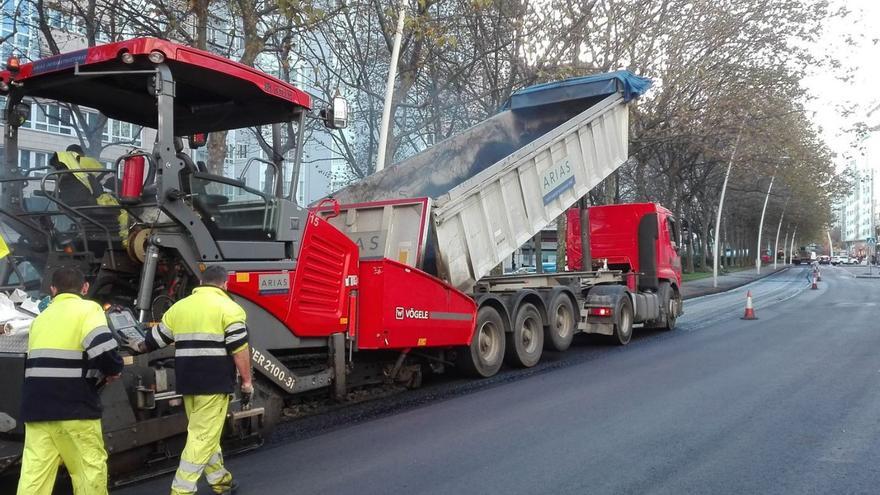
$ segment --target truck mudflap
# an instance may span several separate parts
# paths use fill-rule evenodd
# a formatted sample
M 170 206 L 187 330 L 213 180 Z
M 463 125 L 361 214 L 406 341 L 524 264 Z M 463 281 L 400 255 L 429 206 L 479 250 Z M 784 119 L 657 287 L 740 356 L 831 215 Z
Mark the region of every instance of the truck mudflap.
M 616 310 L 619 306 L 622 298 L 630 299 L 630 295 L 625 286 L 619 285 L 597 285 L 589 290 L 584 300 L 579 327 L 583 332 L 591 334 L 614 335 L 614 326 L 618 324 L 618 315 Z M 607 309 L 607 314 L 598 314 L 592 309 Z

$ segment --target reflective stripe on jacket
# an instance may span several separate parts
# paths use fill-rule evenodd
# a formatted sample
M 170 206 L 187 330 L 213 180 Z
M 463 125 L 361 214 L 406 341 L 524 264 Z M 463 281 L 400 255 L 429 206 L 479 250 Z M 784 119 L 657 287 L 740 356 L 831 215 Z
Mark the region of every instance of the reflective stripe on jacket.
M 41 421 L 79 419 L 99 419 L 101 415 L 101 405 L 96 385 L 103 376 L 121 373 L 123 366 L 122 360 L 116 351 L 117 343 L 110 333 L 104 311 L 97 303 L 82 299 L 79 295 L 63 293 L 54 297 L 50 305 L 33 321 L 29 334 L 22 403 L 22 421 Z
M 235 369 L 231 355 L 247 348 L 246 312 L 221 289 L 213 286 L 202 286 L 194 289 L 191 295 L 175 303 L 164 315 L 161 323 L 147 334 L 147 346 L 154 349 L 175 343 L 175 375 L 177 392 L 187 395 L 220 394 L 233 392 L 235 382 Z

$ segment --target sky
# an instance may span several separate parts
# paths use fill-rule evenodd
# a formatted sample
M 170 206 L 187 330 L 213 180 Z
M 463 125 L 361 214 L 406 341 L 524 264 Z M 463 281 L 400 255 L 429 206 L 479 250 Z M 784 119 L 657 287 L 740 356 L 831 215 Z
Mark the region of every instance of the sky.
M 854 133 L 846 131 L 860 121 L 880 125 L 880 107 L 869 117 L 868 112 L 880 104 L 880 4 L 880 0 L 831 0 L 831 5 L 844 6 L 853 13 L 845 19 L 835 19 L 827 23 L 821 39 L 812 50 L 817 55 L 830 54 L 840 60 L 844 66 L 854 69 L 851 80 L 841 81 L 831 73 L 816 71 L 803 82 L 814 98 L 806 104 L 807 110 L 813 113 L 813 120 L 822 130 L 822 135 L 826 143 L 838 156 L 836 162 L 837 168 L 843 168 L 847 162 L 847 156 L 860 156 L 863 152 L 853 148 Z M 855 111 L 848 115 L 840 111 L 856 102 Z M 842 41 L 849 35 L 856 45 L 851 47 Z M 880 130 L 873 139 L 880 140 Z

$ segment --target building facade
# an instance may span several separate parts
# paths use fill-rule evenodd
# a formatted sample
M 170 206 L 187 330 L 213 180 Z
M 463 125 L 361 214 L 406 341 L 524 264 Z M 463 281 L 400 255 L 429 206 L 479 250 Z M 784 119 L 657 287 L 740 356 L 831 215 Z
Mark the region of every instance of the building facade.
M 47 167 L 51 155 L 81 141 L 83 126 L 67 106 L 56 102 L 30 100 L 30 118 L 19 130 L 19 168 L 26 169 Z M 0 39 L 6 40 L 0 45 L 0 56 L 4 62 L 11 55 L 16 55 L 26 62 L 51 55 L 37 26 L 38 18 L 34 3 L 26 0 L 10 0 L 1 6 Z M 327 130 L 320 127 L 312 130 L 304 144 L 302 167 L 298 175 L 296 199 L 301 205 L 307 205 L 330 193 L 330 179 L 333 160 L 328 143 L 332 143 Z M 227 177 L 240 178 L 250 187 L 261 190 L 266 188 L 266 165 L 255 160 L 269 158 L 260 145 L 252 129 L 239 129 L 228 133 L 226 139 L 227 155 L 221 171 Z M 101 137 L 101 152 L 95 158 L 109 167 L 121 156 L 133 149 L 141 149 L 149 151 L 155 139 L 155 131 L 109 118 Z M 62 53 L 87 47 L 83 29 L 76 17 L 52 10 L 47 16 L 54 37 Z M 209 49 L 234 57 L 242 50 L 241 38 L 230 33 L 241 32 L 224 20 L 222 16 L 214 16 L 209 34 Z M 319 100 L 327 100 L 323 95 L 313 93 L 316 88 L 302 85 L 309 79 L 301 64 L 294 64 L 295 72 L 290 79 Z M 285 191 L 289 191 L 294 153 L 290 153 L 285 164 Z M 98 117 L 98 113 L 89 109 L 81 109 L 87 124 Z M 187 150 L 195 160 L 206 160 L 204 150 Z M 256 65 L 271 73 L 272 64 L 260 59 Z M 0 136 L 0 158 L 5 144 Z M 0 105 L 5 108 L 5 100 L 0 96 Z M 99 35 L 99 42 L 108 41 Z
M 838 201 L 836 219 L 844 249 L 852 256 L 872 256 L 875 250 L 869 241 L 878 237 L 880 225 L 880 158 L 880 133 L 872 132 L 862 143 L 858 155 L 847 166 L 848 175 L 853 178 L 852 188 L 847 196 Z

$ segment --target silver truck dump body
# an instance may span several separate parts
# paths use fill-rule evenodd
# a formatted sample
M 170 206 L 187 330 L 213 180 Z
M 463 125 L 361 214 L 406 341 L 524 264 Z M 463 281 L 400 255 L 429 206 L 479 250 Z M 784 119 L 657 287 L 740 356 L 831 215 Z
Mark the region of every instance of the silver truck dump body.
M 383 255 L 418 267 L 467 292 L 473 289 L 472 285 L 628 160 L 628 100 L 648 89 L 650 82 L 624 71 L 535 86 L 515 93 L 500 113 L 414 156 L 331 195 L 343 205 L 344 214 L 329 221 L 362 243 L 364 231 L 380 237 L 368 256 Z M 425 198 L 420 209 L 425 219 L 422 231 L 394 223 L 411 216 L 391 213 L 402 206 L 390 200 Z

